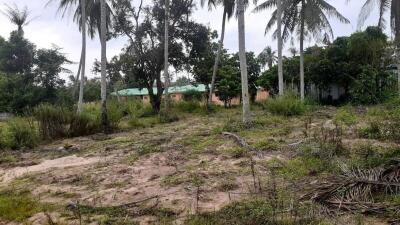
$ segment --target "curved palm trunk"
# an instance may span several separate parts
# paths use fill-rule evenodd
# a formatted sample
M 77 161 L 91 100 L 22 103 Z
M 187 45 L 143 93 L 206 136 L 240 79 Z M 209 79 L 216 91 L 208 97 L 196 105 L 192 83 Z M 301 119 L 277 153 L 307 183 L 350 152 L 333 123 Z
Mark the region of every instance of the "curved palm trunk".
M 304 37 L 305 21 L 304 14 L 305 0 L 302 0 L 302 8 L 301 17 L 300 38 L 300 86 L 301 100 L 303 101 L 305 98 L 305 94 L 304 71 Z
M 226 17 L 227 16 L 226 12 L 226 8 L 224 8 L 222 24 L 220 42 L 219 40 L 219 45 L 214 65 L 213 70 L 211 85 L 209 92 L 208 105 L 211 105 L 212 103 L 212 98 L 214 90 L 215 82 L 219 64 L 220 59 L 223 47 L 225 33 Z
M 244 0 L 237 0 L 238 2 L 237 11 L 238 9 L 238 22 L 239 44 L 239 54 L 241 74 L 242 86 L 242 93 L 243 115 L 243 123 L 247 124 L 251 122 L 250 108 L 250 104 L 248 86 L 248 81 L 247 64 L 246 60 L 245 37 L 245 28 L 244 5 Z
M 86 18 L 87 20 L 86 13 L 86 0 L 81 0 L 80 4 L 81 8 L 82 16 L 81 22 L 82 41 L 81 63 L 81 76 L 80 81 L 79 98 L 77 108 L 77 112 L 79 115 L 82 111 L 83 99 L 84 85 L 85 73 L 86 53 Z
M 282 31 L 282 0 L 277 0 L 277 12 L 278 16 L 277 21 L 277 27 L 278 37 L 277 35 L 278 43 L 278 66 L 279 94 L 281 97 L 284 93 L 284 89 L 283 70 L 282 49 L 283 48 Z
M 78 71 L 76 75 L 76 77 L 74 83 L 72 94 L 73 99 L 77 98 L 76 97 L 76 94 L 78 89 L 79 77 L 81 73 L 82 61 L 82 52 L 81 50 L 81 55 L 79 63 Z
M 106 90 L 107 86 L 106 81 L 106 68 L 107 64 L 106 47 L 106 29 L 107 31 L 106 22 L 106 5 L 105 0 L 100 0 L 101 10 L 101 25 L 100 30 L 101 52 L 101 106 L 102 104 L 101 122 L 103 127 L 103 131 L 107 133 L 109 126 L 108 122 L 107 109 L 106 101 L 107 95 Z
M 170 79 L 168 70 L 169 68 L 169 60 L 168 62 L 169 54 L 169 7 L 170 3 L 169 0 L 165 0 L 165 23 L 164 49 L 164 69 L 165 89 L 165 104 L 166 110 L 168 110 L 169 94 Z

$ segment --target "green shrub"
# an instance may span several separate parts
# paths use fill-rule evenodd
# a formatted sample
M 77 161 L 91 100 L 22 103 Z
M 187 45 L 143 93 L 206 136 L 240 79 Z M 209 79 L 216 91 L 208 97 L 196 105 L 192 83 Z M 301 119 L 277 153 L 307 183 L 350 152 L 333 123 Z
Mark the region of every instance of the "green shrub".
M 76 137 L 88 135 L 96 133 L 100 131 L 100 122 L 98 118 L 94 117 L 90 114 L 87 112 L 83 112 L 80 114 L 76 114 L 72 117 L 68 131 L 68 136 L 71 137 Z
M 283 96 L 267 99 L 262 105 L 264 109 L 271 113 L 275 115 L 288 116 L 292 116 L 303 115 L 308 109 L 307 105 L 302 102 L 298 97 L 293 94 L 289 93 L 288 93 Z
M 355 115 L 355 113 L 351 106 L 347 106 L 339 108 L 335 116 L 334 117 L 334 123 L 340 126 L 344 126 L 343 125 L 347 126 L 351 126 L 356 124 L 357 122 L 357 118 Z
M 125 110 L 127 114 L 128 114 L 130 118 L 140 118 L 154 116 L 155 114 L 150 104 L 143 104 L 142 100 L 138 99 L 129 99 L 125 104 Z
M 72 115 L 71 111 L 63 107 L 50 105 L 51 104 L 42 104 L 34 108 L 33 114 L 39 125 L 39 131 L 42 138 L 50 140 L 65 137 L 68 135 L 68 126 L 71 120 Z
M 107 115 L 109 124 L 112 129 L 115 129 L 119 127 L 119 124 L 124 115 L 124 109 L 123 104 L 118 102 L 114 100 L 109 100 L 111 101 L 107 101 Z
M 194 101 L 180 101 L 175 103 L 174 102 L 173 106 L 178 112 L 187 113 L 196 113 L 204 111 L 202 105 L 201 107 L 200 102 Z
M 165 109 L 161 109 L 159 113 L 159 122 L 162 123 L 168 123 L 175 122 L 179 120 L 178 114 L 175 111 L 171 109 L 167 110 Z
M 15 118 L 7 121 L 5 128 L 2 132 L 2 142 L 4 146 L 15 150 L 23 148 L 27 148 L 31 149 L 37 146 L 39 139 L 36 129 L 32 120 L 25 118 Z
M 193 90 L 189 90 L 183 93 L 183 99 L 186 101 L 202 101 L 203 99 L 203 93 Z

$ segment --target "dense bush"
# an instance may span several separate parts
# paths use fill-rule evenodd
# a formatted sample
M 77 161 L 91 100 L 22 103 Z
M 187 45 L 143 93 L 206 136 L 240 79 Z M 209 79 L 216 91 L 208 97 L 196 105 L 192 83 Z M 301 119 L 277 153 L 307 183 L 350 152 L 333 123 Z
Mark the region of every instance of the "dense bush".
M 68 128 L 71 121 L 72 115 L 73 115 L 71 111 L 63 107 L 55 106 L 48 104 L 42 104 L 34 108 L 33 112 L 34 118 L 38 121 L 39 129 L 40 134 L 43 139 L 53 139 L 60 138 L 64 137 L 68 135 Z
M 108 120 L 109 124 L 112 129 L 117 129 L 122 118 L 123 118 L 124 114 L 124 105 L 114 100 L 109 100 L 111 101 L 107 101 L 107 112 Z
M 285 95 L 278 97 L 269 99 L 262 104 L 262 107 L 269 112 L 276 115 L 286 116 L 290 116 L 303 115 L 308 110 L 308 106 L 304 103 L 295 95 L 291 93 L 286 93 Z
M 186 101 L 202 101 L 203 99 L 203 93 L 193 90 L 189 90 L 183 93 L 183 99 Z
M 0 134 L 0 148 L 10 148 L 15 150 L 25 148 L 31 149 L 37 146 L 39 138 L 33 122 L 32 120 L 24 118 L 15 118 L 6 122 L 6 125 L 1 129 Z
M 173 108 L 174 108 L 178 111 L 184 113 L 196 113 L 203 112 L 204 110 L 204 109 L 200 104 L 200 102 L 196 101 L 180 101 L 173 104 Z

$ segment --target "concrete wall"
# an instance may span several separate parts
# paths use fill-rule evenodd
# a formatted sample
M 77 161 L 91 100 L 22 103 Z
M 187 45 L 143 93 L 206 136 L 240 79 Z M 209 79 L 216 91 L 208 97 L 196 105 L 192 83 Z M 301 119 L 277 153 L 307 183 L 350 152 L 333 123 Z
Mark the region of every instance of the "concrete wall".
M 262 101 L 268 99 L 269 95 L 269 94 L 266 90 L 262 89 L 259 89 L 257 92 L 256 101 Z M 182 93 L 174 93 L 170 94 L 171 99 L 175 101 L 182 101 L 184 98 L 184 94 Z M 223 106 L 224 104 L 224 102 L 219 99 L 214 92 L 213 97 L 213 101 L 212 101 L 214 105 L 218 105 Z M 138 96 L 139 99 L 142 99 L 143 103 L 148 104 L 150 104 L 150 97 L 146 95 L 147 96 Z M 242 102 L 240 102 L 240 97 L 237 97 L 231 100 L 231 105 L 238 105 Z M 121 97 L 121 99 L 125 100 L 128 98 L 126 97 Z

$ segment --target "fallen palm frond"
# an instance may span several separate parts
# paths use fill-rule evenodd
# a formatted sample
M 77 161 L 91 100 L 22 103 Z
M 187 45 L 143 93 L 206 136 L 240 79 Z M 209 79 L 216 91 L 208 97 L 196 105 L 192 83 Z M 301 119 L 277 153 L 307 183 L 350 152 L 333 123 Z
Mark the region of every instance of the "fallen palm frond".
M 388 194 L 400 194 L 400 159 L 394 159 L 385 165 L 375 168 L 366 170 L 342 168 L 344 174 L 334 177 L 323 183 L 321 183 L 311 192 L 303 197 L 303 199 L 308 199 L 330 208 L 338 209 L 348 211 L 358 211 L 367 214 L 396 213 L 396 215 L 400 215 L 400 205 L 385 203 L 380 203 L 376 202 L 376 196 L 383 193 Z
M 239 146 L 247 149 L 251 151 L 255 150 L 253 148 L 253 147 L 248 144 L 243 138 L 236 134 L 228 132 L 223 132 L 222 134 L 225 136 L 229 137 L 235 140 L 235 141 Z

